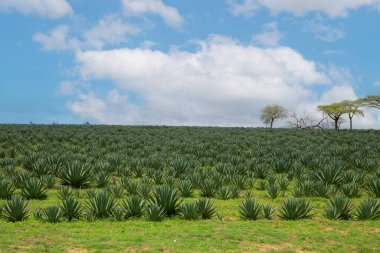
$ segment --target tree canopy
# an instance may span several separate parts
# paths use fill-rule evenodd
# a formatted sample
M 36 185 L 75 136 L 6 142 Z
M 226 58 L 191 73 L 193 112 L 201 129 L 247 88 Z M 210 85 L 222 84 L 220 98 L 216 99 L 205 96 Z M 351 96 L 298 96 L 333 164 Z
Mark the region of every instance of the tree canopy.
M 273 126 L 273 122 L 277 119 L 281 119 L 286 117 L 287 116 L 287 112 L 286 109 L 279 105 L 278 105 L 272 104 L 274 105 L 268 105 L 262 109 L 261 115 L 261 119 L 265 124 L 269 124 L 271 129 Z

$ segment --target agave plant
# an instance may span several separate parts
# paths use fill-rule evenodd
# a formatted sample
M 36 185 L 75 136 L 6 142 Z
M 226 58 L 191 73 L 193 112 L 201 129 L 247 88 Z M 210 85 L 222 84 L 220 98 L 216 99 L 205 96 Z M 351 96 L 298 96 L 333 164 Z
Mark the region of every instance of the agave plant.
M 112 196 L 118 199 L 123 197 L 124 195 L 124 188 L 122 186 L 118 185 L 113 185 L 115 186 L 108 186 L 106 189 Z
M 106 218 L 111 216 L 112 212 L 116 205 L 116 201 L 114 197 L 110 195 L 105 191 L 101 191 L 94 197 L 89 199 L 89 202 L 87 203 L 87 207 L 91 213 L 92 212 L 97 218 Z
M 112 211 L 111 216 L 114 221 L 124 221 L 125 219 L 125 211 L 124 209 L 119 207 L 115 207 Z
M 313 196 L 325 198 L 327 198 L 334 193 L 334 186 L 325 184 L 322 182 L 316 182 L 314 185 L 313 189 L 312 187 L 313 195 Z
M 341 193 L 345 196 L 349 198 L 356 198 L 361 196 L 360 186 L 359 184 L 355 182 L 350 182 L 352 183 L 343 184 L 340 189 Z
M 262 205 L 258 203 L 255 199 L 249 198 L 248 198 L 244 200 L 239 207 L 239 211 L 240 215 L 243 219 L 253 220 L 257 220 L 262 213 Z
M 269 198 L 274 199 L 278 197 L 281 192 L 280 187 L 276 184 L 271 184 L 273 185 L 269 185 L 267 189 L 267 195 Z
M 183 197 L 191 197 L 193 193 L 194 189 L 194 187 L 191 181 L 189 180 L 184 180 L 180 182 L 178 186 L 178 190 L 182 198 Z
M 23 185 L 21 189 L 21 194 L 24 198 L 29 199 L 46 199 L 47 197 L 47 186 L 40 180 L 36 178 L 27 178 L 23 183 Z
M 67 197 L 75 195 L 74 194 L 72 188 L 71 188 L 67 186 L 62 186 L 58 191 L 58 198 L 62 200 L 67 198 Z
M 264 218 L 268 220 L 272 220 L 277 210 L 272 206 L 270 205 L 266 205 L 264 206 L 263 207 L 263 212 Z
M 198 209 L 202 219 L 211 219 L 214 214 L 215 214 L 216 210 L 214 207 L 213 203 L 208 199 L 206 198 L 199 198 L 196 202 Z
M 157 222 L 162 221 L 162 220 L 165 216 L 166 215 L 164 210 L 160 205 L 153 203 L 149 203 L 145 210 L 145 218 L 146 216 L 147 220 Z
M 152 188 L 151 184 L 146 183 L 142 183 L 142 185 L 141 183 L 138 190 L 138 194 L 145 199 L 149 199 L 149 198 L 151 194 Z
M 205 179 L 207 180 L 202 181 L 199 186 L 200 193 L 202 197 L 207 197 L 211 198 L 215 196 L 216 191 L 216 187 L 215 182 L 209 179 Z
M 140 186 L 138 181 L 132 180 L 128 178 L 124 177 L 123 179 L 122 177 L 122 184 L 123 186 L 126 190 L 129 195 L 136 195 L 138 194 L 139 186 Z
M 39 218 L 46 222 L 51 223 L 56 223 L 61 222 L 63 217 L 63 213 L 59 206 L 53 205 L 55 206 L 50 206 L 41 210 L 40 216 Z
M 366 186 L 369 193 L 373 195 L 377 198 L 379 198 L 380 196 L 380 179 L 378 178 L 372 178 L 367 181 L 367 185 Z
M 380 206 L 379 202 L 376 199 L 370 198 L 363 200 L 358 207 L 357 207 L 355 216 L 356 216 L 358 220 L 375 220 L 380 218 Z
M 90 168 L 78 162 L 75 162 L 66 167 L 62 169 L 60 177 L 61 179 L 61 183 L 64 185 L 68 185 L 74 188 L 84 188 L 88 186 L 89 186 L 92 174 L 92 172 Z
M 200 215 L 197 203 L 192 202 L 188 202 L 183 204 L 182 204 L 179 209 L 180 216 L 184 219 L 187 220 L 196 220 L 198 219 Z
M 73 196 L 67 196 L 66 198 L 62 199 L 62 202 L 60 207 L 62 211 L 62 215 L 70 221 L 73 219 L 79 219 L 80 216 L 82 212 L 82 208 L 80 202 L 76 200 L 75 200 Z
M 6 220 L 11 222 L 22 221 L 28 218 L 29 214 L 29 211 L 28 202 L 22 198 L 18 196 L 15 196 L 8 200 L 2 209 L 2 215 Z
M 290 198 L 291 199 L 287 199 L 282 202 L 281 207 L 279 211 L 279 216 L 281 219 L 288 220 L 294 220 L 311 218 L 314 214 L 311 214 L 312 208 L 310 202 L 304 199 Z
M 158 205 L 162 207 L 168 217 L 176 214 L 178 210 L 178 208 L 182 201 L 179 196 L 178 192 L 170 187 L 169 185 L 163 185 L 159 186 L 154 190 L 150 199 L 150 202 Z
M 219 199 L 226 200 L 230 199 L 232 197 L 232 193 L 229 187 L 223 186 L 217 190 L 217 196 Z
M 0 179 L 0 199 L 10 199 L 12 196 L 15 190 L 14 186 L 13 185 L 10 181 L 4 179 Z
M 351 211 L 352 211 L 354 207 L 351 201 L 351 200 L 346 197 L 342 196 L 337 196 L 334 198 L 329 200 L 327 208 L 325 210 L 325 214 L 324 214 L 326 218 L 334 220 L 347 220 L 351 218 Z
M 95 183 L 96 187 L 101 188 L 103 188 L 108 185 L 110 178 L 109 172 L 102 170 L 96 173 L 95 174 L 93 178 Z
M 145 206 L 145 202 L 143 198 L 137 195 L 135 195 L 128 198 L 128 199 L 123 202 L 122 206 L 124 207 L 126 218 L 137 217 L 139 217 L 143 215 L 143 213 Z

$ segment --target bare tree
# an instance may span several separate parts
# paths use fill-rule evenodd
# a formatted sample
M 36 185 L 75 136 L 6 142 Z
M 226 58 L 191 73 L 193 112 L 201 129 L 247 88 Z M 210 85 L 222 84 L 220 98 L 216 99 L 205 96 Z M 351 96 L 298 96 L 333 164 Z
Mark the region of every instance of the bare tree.
M 318 120 L 311 116 L 310 113 L 305 112 L 301 113 L 293 112 L 288 115 L 288 122 L 291 127 L 299 130 L 308 129 L 321 129 L 326 127 L 325 121 L 327 121 L 327 117 L 324 113 L 322 119 Z

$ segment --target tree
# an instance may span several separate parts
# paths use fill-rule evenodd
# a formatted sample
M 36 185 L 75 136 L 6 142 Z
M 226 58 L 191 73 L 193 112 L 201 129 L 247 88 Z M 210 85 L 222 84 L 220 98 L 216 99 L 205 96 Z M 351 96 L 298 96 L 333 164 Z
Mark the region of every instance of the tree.
M 318 106 L 318 111 L 320 111 L 329 116 L 334 122 L 334 124 L 335 130 L 339 130 L 341 117 L 346 112 L 342 109 L 342 105 L 339 103 L 333 103 L 335 104 Z
M 300 130 L 307 129 L 321 129 L 325 127 L 324 123 L 327 118 L 327 116 L 323 115 L 323 118 L 319 120 L 316 120 L 313 116 L 306 112 L 300 113 L 294 111 L 288 115 L 288 122 L 290 126 L 295 128 L 296 129 Z
M 360 100 L 355 100 L 357 101 L 343 101 L 339 103 L 337 103 L 341 105 L 343 111 L 348 114 L 348 115 L 350 122 L 350 132 L 352 129 L 352 120 L 355 115 L 362 116 L 364 116 L 364 112 L 358 108 L 363 104 Z
M 356 101 L 357 102 L 362 106 L 373 108 L 380 109 L 380 96 L 367 96 L 366 98 L 362 98 Z
M 266 124 L 270 124 L 270 129 L 271 127 L 272 129 L 274 120 L 279 119 L 285 118 L 287 116 L 287 112 L 286 109 L 279 105 L 268 105 L 262 109 L 261 116 L 261 120 Z

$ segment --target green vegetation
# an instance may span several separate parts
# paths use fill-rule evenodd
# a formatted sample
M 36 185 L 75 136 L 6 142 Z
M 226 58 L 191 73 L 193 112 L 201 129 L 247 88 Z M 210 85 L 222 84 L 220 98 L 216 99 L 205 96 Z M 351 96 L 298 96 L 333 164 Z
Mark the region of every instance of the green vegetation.
M 84 249 L 94 252 L 146 251 L 150 252 L 171 251 L 181 252 L 208 251 L 224 252 L 229 251 L 270 251 L 375 252 L 380 250 L 380 206 L 378 201 L 380 185 L 379 131 L 339 131 L 319 130 L 301 131 L 286 129 L 275 129 L 168 127 L 75 126 L 42 126 L 2 125 L 0 132 L 0 252 L 56 252 Z

